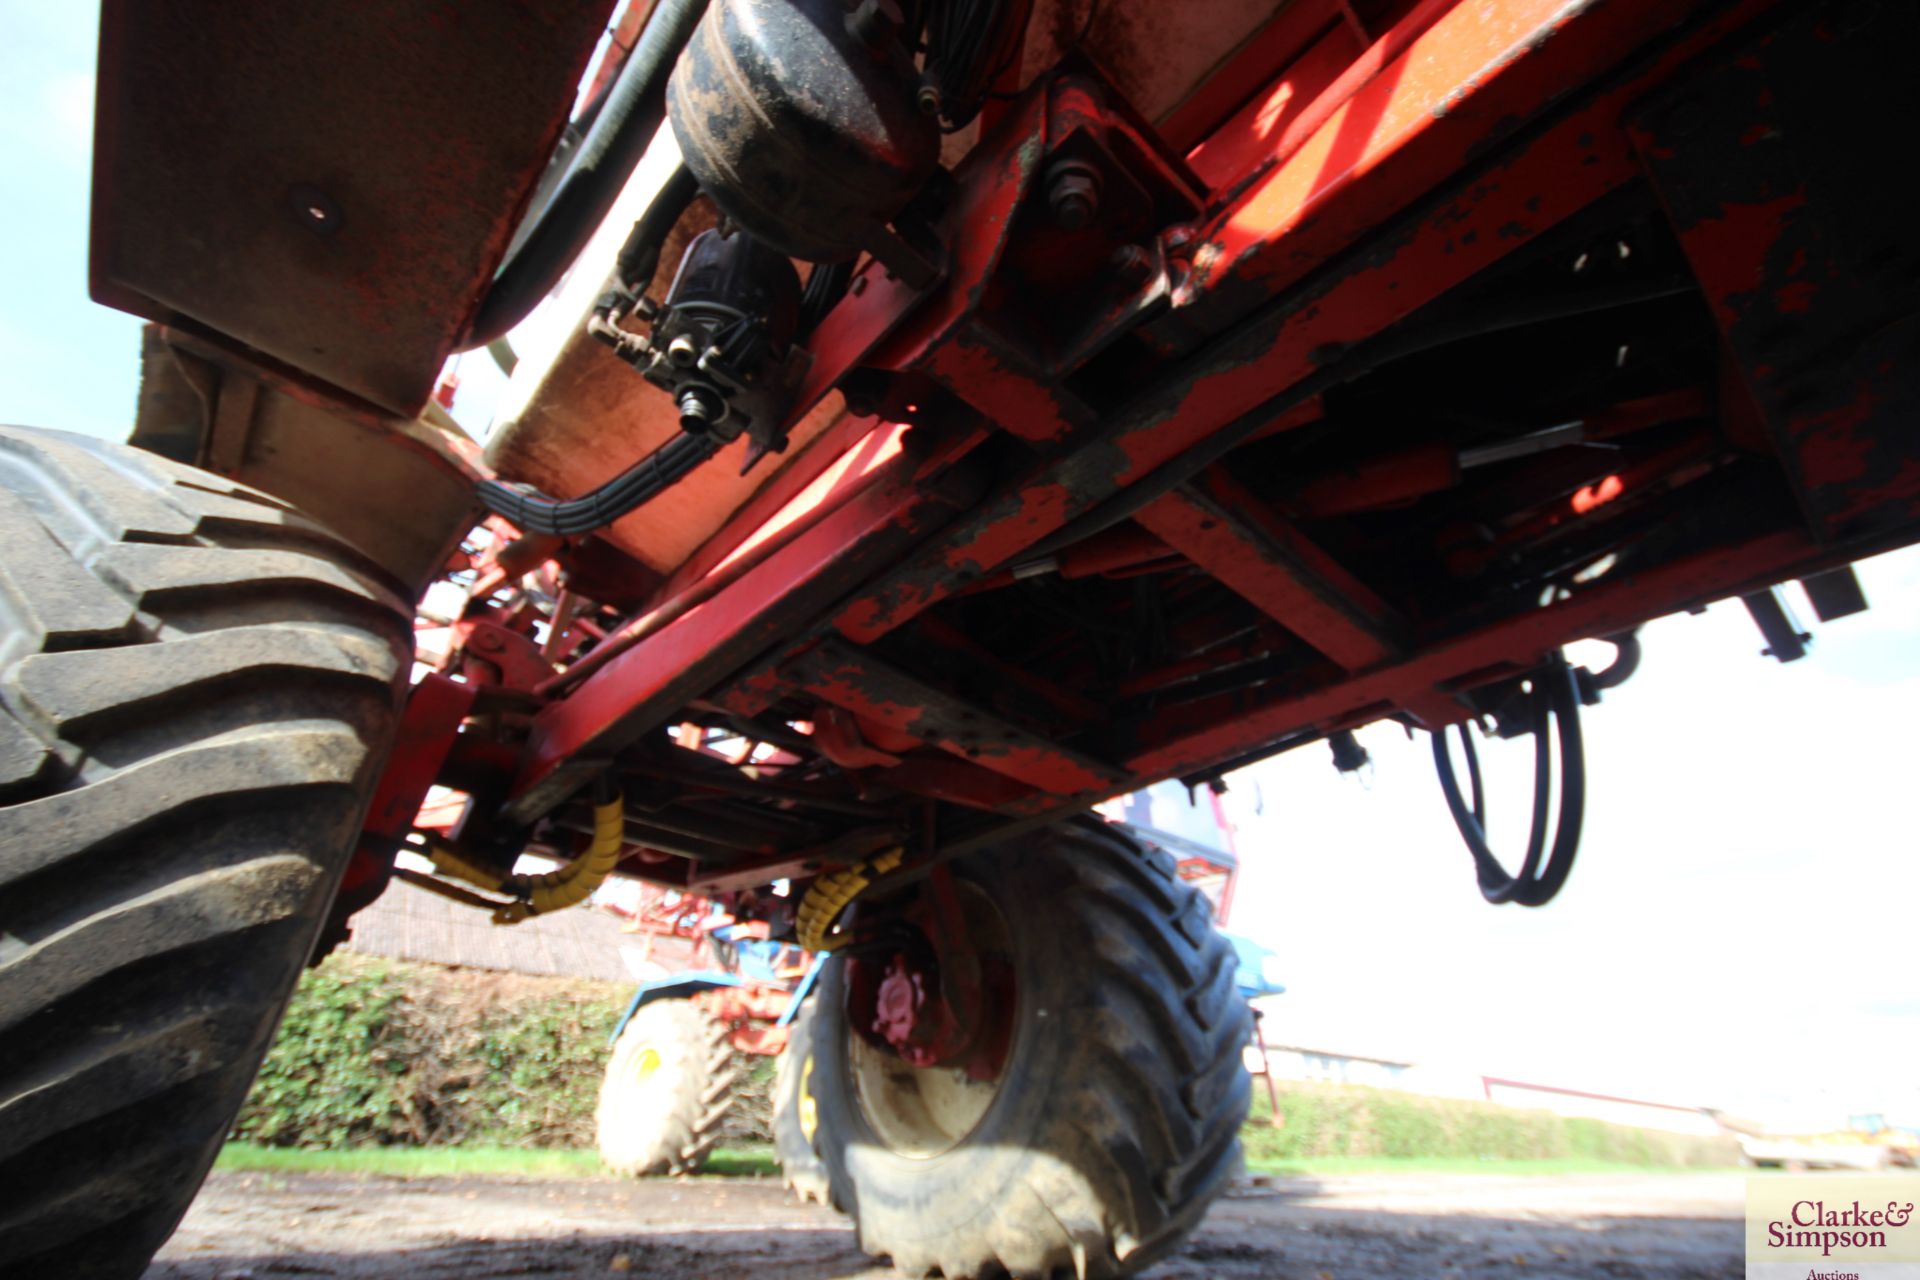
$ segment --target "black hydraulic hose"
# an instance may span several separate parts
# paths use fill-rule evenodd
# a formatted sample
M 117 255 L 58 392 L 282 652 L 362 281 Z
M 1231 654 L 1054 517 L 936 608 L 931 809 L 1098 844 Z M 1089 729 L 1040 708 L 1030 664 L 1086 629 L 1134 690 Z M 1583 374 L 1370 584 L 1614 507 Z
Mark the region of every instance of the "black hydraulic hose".
M 1693 287 L 1690 278 L 1664 278 L 1569 294 L 1469 308 L 1425 328 L 1402 325 L 1358 344 L 1319 370 L 1240 415 L 1198 445 L 1172 459 L 1141 480 L 1104 500 L 1021 554 L 1022 561 L 1047 556 L 1114 526 L 1200 473 L 1287 410 L 1394 361 L 1470 338 L 1684 293 Z M 1204 368 L 1217 360 L 1204 349 L 1181 363 Z
M 476 488 L 482 504 L 527 532 L 574 537 L 607 526 L 670 487 L 718 450 L 720 442 L 707 435 L 681 434 L 672 439 L 612 481 L 574 500 L 556 500 L 491 479 L 483 481 Z
M 646 291 L 656 271 L 663 246 L 674 226 L 700 193 L 699 184 L 685 164 L 677 165 L 631 230 L 616 258 L 613 274 L 616 287 L 636 298 Z
M 1474 859 L 1480 891 L 1489 902 L 1541 907 L 1556 896 L 1572 871 L 1583 824 L 1586 775 L 1579 713 L 1580 699 L 1574 673 L 1559 656 L 1534 675 L 1535 789 L 1529 844 L 1519 872 L 1508 875 L 1488 845 L 1485 830 L 1484 794 L 1478 761 L 1467 725 L 1459 726 L 1472 790 L 1471 804 L 1463 797 L 1444 730 L 1432 735 L 1436 768 L 1448 807 Z M 1559 814 L 1550 850 L 1546 842 L 1553 770 L 1548 735 L 1550 719 L 1558 740 L 1562 776 Z
M 552 197 L 540 211 L 536 223 L 498 273 L 458 345 L 462 351 L 483 346 L 514 328 L 553 288 L 598 227 L 665 119 L 667 78 L 705 10 L 707 0 L 658 0 L 616 81 Z
M 1613 646 L 1616 652 L 1615 658 L 1604 670 L 1592 673 L 1586 680 L 1595 691 L 1618 687 L 1636 673 L 1642 658 L 1642 647 L 1635 631 L 1626 631 L 1599 638 L 1604 642 Z
M 815 264 L 809 272 L 802 300 L 800 317 L 795 341 L 803 340 L 814 331 L 825 317 L 844 297 L 853 277 L 854 261 L 836 263 Z

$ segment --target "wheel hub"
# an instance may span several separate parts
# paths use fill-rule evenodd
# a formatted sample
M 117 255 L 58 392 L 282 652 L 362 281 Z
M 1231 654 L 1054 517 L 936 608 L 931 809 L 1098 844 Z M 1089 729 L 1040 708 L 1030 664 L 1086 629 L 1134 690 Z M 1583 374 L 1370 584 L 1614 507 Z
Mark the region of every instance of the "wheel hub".
M 847 960 L 848 1064 L 862 1111 L 884 1145 L 898 1154 L 925 1159 L 950 1149 L 975 1127 L 996 1097 L 1011 1047 L 1016 1000 L 1010 959 L 1012 940 L 1001 913 L 978 889 L 940 873 L 911 900 L 897 901 L 891 914 L 867 923 L 893 942 Z
M 903 1060 L 915 1066 L 931 1066 L 939 1059 L 938 1046 L 942 1025 L 952 1020 L 940 1000 L 929 1005 L 927 977 L 919 968 L 911 966 L 905 953 L 896 953 L 876 993 L 876 1013 L 872 1024 L 874 1032 L 883 1038 Z

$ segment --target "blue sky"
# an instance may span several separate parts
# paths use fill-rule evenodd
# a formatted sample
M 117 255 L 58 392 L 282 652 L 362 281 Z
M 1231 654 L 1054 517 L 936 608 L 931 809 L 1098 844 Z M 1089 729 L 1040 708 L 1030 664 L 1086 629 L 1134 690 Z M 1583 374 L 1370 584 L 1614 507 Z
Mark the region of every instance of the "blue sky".
M 1920 1125 L 1920 838 L 1916 833 L 1915 733 L 1920 732 L 1920 554 L 1908 550 L 1861 567 L 1873 612 L 1820 629 L 1811 657 L 1785 668 L 1757 655 L 1762 644 L 1737 603 L 1651 625 L 1643 673 L 1587 716 L 1592 813 L 1577 872 L 1559 903 L 1540 911 L 1485 906 L 1439 796 L 1426 746 L 1385 725 L 1362 735 L 1376 761 L 1370 788 L 1335 774 L 1320 746 L 1244 771 L 1228 796 L 1246 864 L 1234 924 L 1280 950 L 1290 982 L 1285 1015 L 1302 1039 L 1578 1087 L 1754 1110 L 1800 1107 L 1820 1115 L 1881 1108 Z M 138 322 L 87 301 L 85 269 L 94 25 L 91 5 L 0 1 L 0 419 L 119 437 L 129 428 L 137 384 Z M 1496 811 L 1517 826 L 1531 780 L 1509 743 L 1491 777 Z
M 124 435 L 130 426 L 138 382 L 138 320 L 91 304 L 87 296 L 86 260 L 96 17 L 93 5 L 42 0 L 0 0 L 0 177 L 0 421 L 52 426 L 106 436 Z

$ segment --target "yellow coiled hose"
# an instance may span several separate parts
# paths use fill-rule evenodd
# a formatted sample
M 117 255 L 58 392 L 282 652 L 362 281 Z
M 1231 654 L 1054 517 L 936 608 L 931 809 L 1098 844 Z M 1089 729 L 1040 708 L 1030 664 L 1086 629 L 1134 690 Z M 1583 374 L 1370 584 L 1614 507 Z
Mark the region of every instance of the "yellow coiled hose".
M 607 879 L 618 862 L 624 843 L 624 798 L 617 793 L 608 801 L 593 806 L 593 832 L 587 848 L 563 867 L 537 876 L 499 875 L 473 863 L 449 847 L 436 844 L 429 847 L 429 857 L 438 871 L 488 890 L 510 894 L 514 900 L 496 904 L 492 919 L 497 924 L 516 924 L 530 917 L 566 908 L 587 899 Z
M 832 951 L 847 939 L 831 937 L 829 931 L 841 912 L 876 880 L 897 868 L 903 860 L 904 848 L 896 847 L 855 865 L 819 876 L 807 890 L 796 913 L 796 937 L 801 947 L 814 952 Z

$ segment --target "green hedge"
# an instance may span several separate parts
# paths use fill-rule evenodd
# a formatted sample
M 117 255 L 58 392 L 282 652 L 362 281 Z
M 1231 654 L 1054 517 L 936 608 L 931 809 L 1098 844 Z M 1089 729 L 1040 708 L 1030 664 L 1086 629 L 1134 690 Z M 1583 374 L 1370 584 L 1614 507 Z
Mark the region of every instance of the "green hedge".
M 632 992 L 625 984 L 522 977 L 339 955 L 305 975 L 235 1129 L 235 1138 L 272 1147 L 439 1146 L 592 1147 L 593 1115 L 610 1033 Z M 1658 1168 L 1737 1165 L 1741 1153 L 1733 1139 L 1696 1138 L 1489 1104 L 1357 1087 L 1298 1083 L 1279 1086 L 1285 1128 L 1271 1128 L 1265 1089 L 1255 1081 L 1255 1114 L 1244 1135 L 1248 1161 L 1257 1166 L 1290 1159 L 1403 1157 L 1605 1162 Z M 732 1141 L 766 1140 L 772 1060 L 757 1059 L 748 1075 Z
M 1440 1098 L 1355 1086 L 1291 1083 L 1278 1085 L 1284 1128 L 1272 1128 L 1264 1087 L 1256 1080 L 1254 1114 L 1243 1136 L 1247 1155 L 1252 1163 L 1332 1157 L 1588 1161 L 1656 1167 L 1722 1167 L 1740 1164 L 1742 1151 L 1732 1137 L 1696 1137 L 1475 1101 Z
M 625 985 L 491 974 L 338 955 L 304 976 L 250 1096 L 236 1121 L 234 1137 L 268 1146 L 444 1145 L 476 1143 L 548 1147 L 591 1146 L 593 1115 L 609 1035 L 632 992 Z

